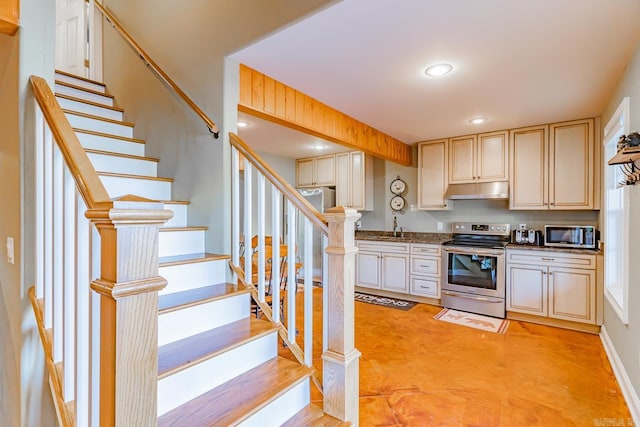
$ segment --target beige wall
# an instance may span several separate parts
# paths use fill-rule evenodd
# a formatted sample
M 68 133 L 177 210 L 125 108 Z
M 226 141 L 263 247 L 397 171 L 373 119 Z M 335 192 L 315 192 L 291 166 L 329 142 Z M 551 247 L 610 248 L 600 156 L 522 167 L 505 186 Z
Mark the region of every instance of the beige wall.
M 615 312 L 606 299 L 604 321 L 606 329 L 623 364 L 637 394 L 640 394 L 640 309 L 640 265 L 637 261 L 640 253 L 640 202 L 640 186 L 636 185 L 631 189 L 630 196 L 629 264 L 629 325 L 623 325 Z M 621 79 L 611 97 L 602 115 L 603 124 L 607 123 L 624 97 L 630 97 L 630 131 L 640 131 L 640 45 L 638 45 L 634 55 L 627 67 L 624 75 Z

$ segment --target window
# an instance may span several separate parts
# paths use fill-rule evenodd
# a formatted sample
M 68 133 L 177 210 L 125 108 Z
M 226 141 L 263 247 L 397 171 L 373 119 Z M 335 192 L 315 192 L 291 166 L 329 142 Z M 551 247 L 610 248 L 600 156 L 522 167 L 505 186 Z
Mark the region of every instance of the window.
M 604 137 L 604 175 L 605 179 L 604 192 L 604 232 L 603 236 L 605 268 L 604 272 L 605 296 L 624 324 L 628 324 L 629 280 L 628 276 L 629 268 L 629 242 L 628 238 L 629 222 L 629 187 L 620 183 L 625 179 L 619 166 L 611 166 L 607 164 L 608 160 L 616 154 L 618 140 L 621 135 L 629 133 L 629 100 L 627 96 L 622 102 L 605 128 Z

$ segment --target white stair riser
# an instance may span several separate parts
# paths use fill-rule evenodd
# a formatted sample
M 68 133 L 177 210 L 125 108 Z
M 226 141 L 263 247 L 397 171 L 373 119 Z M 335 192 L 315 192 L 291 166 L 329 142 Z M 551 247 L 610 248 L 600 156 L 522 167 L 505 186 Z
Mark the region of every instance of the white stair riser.
M 145 152 L 145 144 L 126 141 L 120 139 L 78 132 L 76 134 L 84 148 L 97 150 L 114 152 L 124 154 L 144 156 Z
M 158 345 L 161 346 L 187 337 L 192 336 L 223 325 L 248 317 L 250 308 L 249 294 L 245 293 L 178 310 L 160 314 L 158 321 Z
M 105 86 L 97 84 L 80 79 L 74 78 L 66 75 L 55 73 L 55 80 L 65 82 L 73 85 L 82 87 L 91 90 L 103 93 L 107 92 Z
M 172 210 L 174 214 L 172 218 L 164 224 L 164 227 L 186 227 L 188 223 L 188 215 L 187 213 L 188 209 L 188 205 L 184 204 L 165 204 L 165 209 Z
M 158 383 L 158 417 L 163 414 L 257 366 L 277 356 L 277 334 L 274 332 L 223 353 L 162 379 Z
M 113 198 L 129 194 L 137 195 L 143 197 L 154 200 L 171 200 L 171 182 L 130 178 L 120 177 L 101 176 L 101 179 L 110 197 Z
M 71 110 L 106 118 L 114 120 L 123 120 L 123 113 L 119 111 L 82 102 L 64 98 L 57 97 L 57 101 L 63 109 Z
M 56 84 L 55 87 L 55 93 L 58 93 L 82 99 L 90 101 L 109 106 L 113 106 L 113 98 L 85 91 L 80 89 L 72 88 L 67 86 Z
M 159 257 L 187 254 L 200 253 L 205 252 L 205 230 L 171 231 L 163 231 L 161 228 L 159 242 Z
M 89 118 L 68 113 L 66 115 L 72 127 L 87 130 L 125 137 L 129 138 L 133 138 L 133 127 L 121 124 L 103 121 L 102 120 Z
M 203 262 L 174 265 L 159 268 L 159 275 L 163 277 L 168 281 L 168 285 L 158 293 L 161 295 L 184 291 L 214 284 L 226 282 L 226 272 L 228 269 L 227 259 Z
M 128 174 L 157 177 L 157 162 L 147 160 L 137 159 L 93 153 L 87 153 L 95 169 L 101 172 L 106 172 Z
M 238 426 L 247 427 L 255 427 L 280 426 L 299 411 L 310 403 L 309 379 L 306 380 L 295 386 L 244 421 L 238 424 Z

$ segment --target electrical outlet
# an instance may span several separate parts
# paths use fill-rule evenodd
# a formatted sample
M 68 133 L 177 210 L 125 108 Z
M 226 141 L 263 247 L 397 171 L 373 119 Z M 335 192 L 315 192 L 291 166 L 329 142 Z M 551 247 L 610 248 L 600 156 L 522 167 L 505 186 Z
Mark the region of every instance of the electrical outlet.
M 7 251 L 7 257 L 8 261 L 10 264 L 14 264 L 14 239 L 11 237 L 7 237 L 6 245 Z
M 526 224 L 519 224 L 519 229 L 522 230 L 526 230 L 527 227 Z
M 437 230 L 439 231 L 443 231 L 444 229 L 443 222 L 437 222 Z

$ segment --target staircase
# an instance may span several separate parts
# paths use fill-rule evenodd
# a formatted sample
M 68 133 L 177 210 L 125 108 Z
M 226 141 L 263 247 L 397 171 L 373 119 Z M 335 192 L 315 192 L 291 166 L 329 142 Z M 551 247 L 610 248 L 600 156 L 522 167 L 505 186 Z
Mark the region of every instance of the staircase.
M 157 409 L 159 426 L 206 426 L 223 425 L 264 426 L 349 425 L 323 413 L 320 408 L 310 403 L 310 368 L 278 356 L 278 332 L 275 324 L 250 316 L 251 296 L 249 290 L 241 284 L 227 282 L 229 256 L 204 252 L 206 227 L 190 226 L 188 222 L 188 202 L 171 200 L 172 178 L 157 177 L 158 159 L 145 157 L 145 141 L 133 137 L 134 124 L 123 121 L 123 110 L 117 107 L 104 84 L 56 71 L 55 95 L 111 198 L 131 194 L 162 202 L 174 215 L 159 231 L 159 273 L 169 283 L 158 295 L 158 370 Z

